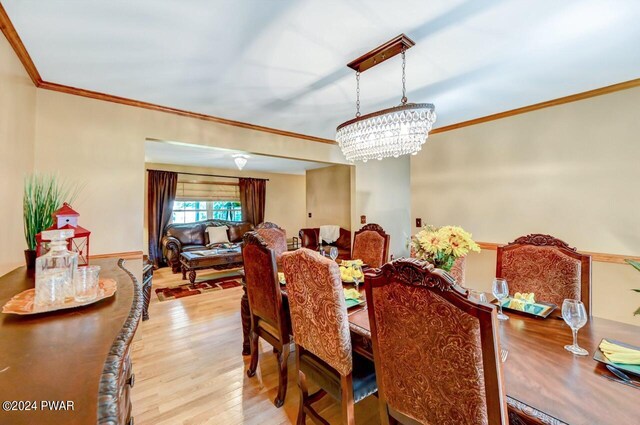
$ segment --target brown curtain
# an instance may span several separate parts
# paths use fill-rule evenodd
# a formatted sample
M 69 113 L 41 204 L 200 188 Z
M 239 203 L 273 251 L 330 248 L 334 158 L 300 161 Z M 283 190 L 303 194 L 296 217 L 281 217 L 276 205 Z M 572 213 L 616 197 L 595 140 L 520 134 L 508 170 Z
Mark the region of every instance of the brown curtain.
M 149 258 L 156 268 L 164 263 L 161 242 L 165 228 L 171 220 L 173 205 L 176 195 L 178 175 L 174 172 L 148 170 L 148 228 Z
M 248 221 L 254 225 L 258 225 L 264 221 L 265 204 L 266 194 L 266 180 L 249 178 L 239 178 L 240 199 L 242 212 L 242 217 L 244 221 Z

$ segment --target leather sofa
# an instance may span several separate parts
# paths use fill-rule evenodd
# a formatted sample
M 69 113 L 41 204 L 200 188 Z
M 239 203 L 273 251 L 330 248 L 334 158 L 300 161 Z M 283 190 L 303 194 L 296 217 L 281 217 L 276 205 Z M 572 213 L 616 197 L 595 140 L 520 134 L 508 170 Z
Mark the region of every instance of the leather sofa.
M 180 254 L 184 252 L 198 250 L 204 250 L 209 243 L 208 235 L 205 231 L 207 227 L 224 226 L 228 227 L 227 233 L 230 243 L 241 243 L 243 235 L 247 232 L 253 230 L 254 226 L 248 222 L 236 222 L 221 220 L 208 220 L 192 223 L 181 223 L 171 224 L 166 227 L 164 232 L 165 234 L 162 239 L 163 254 L 167 264 L 171 266 L 174 274 L 180 272 Z
M 338 259 L 342 259 L 347 260 L 351 259 L 351 231 L 341 228 L 340 229 L 340 237 L 333 243 L 329 244 L 323 243 L 323 248 L 327 254 L 331 246 L 334 246 L 338 248 Z M 299 231 L 299 235 L 302 247 L 318 251 L 319 235 L 319 228 L 304 228 Z

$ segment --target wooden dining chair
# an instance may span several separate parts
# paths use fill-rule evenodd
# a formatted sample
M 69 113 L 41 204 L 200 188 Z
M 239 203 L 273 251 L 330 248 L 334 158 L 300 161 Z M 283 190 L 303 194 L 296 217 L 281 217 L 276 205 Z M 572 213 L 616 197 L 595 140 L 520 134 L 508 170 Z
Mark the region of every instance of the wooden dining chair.
M 286 236 L 286 231 L 273 222 L 264 222 L 257 225 L 254 230 L 263 238 L 269 247 L 275 251 L 277 264 L 280 265 L 282 254 L 288 250 Z
M 371 223 L 364 226 L 354 234 L 354 240 L 352 254 L 352 259 L 359 259 L 371 267 L 378 268 L 388 261 L 390 239 L 390 235 L 386 234 L 381 226 L 375 223 Z
M 579 299 L 584 303 L 587 313 L 591 315 L 591 257 L 577 252 L 576 248 L 569 247 L 567 243 L 552 236 L 541 234 L 532 234 L 520 237 L 505 246 L 498 247 L 497 254 L 496 277 L 506 278 L 511 295 L 517 292 L 534 292 L 536 300 L 555 304 L 560 308 L 565 299 Z
M 279 368 L 279 382 L 278 393 L 274 403 L 276 407 L 281 407 L 285 399 L 287 388 L 287 363 L 290 351 L 290 327 L 283 303 L 279 281 L 277 276 L 276 255 L 274 250 L 269 248 L 265 240 L 256 232 L 252 231 L 244 234 L 243 257 L 246 286 L 250 309 L 251 333 L 250 339 L 251 351 L 251 358 L 247 375 L 252 378 L 255 374 L 259 358 L 258 338 L 262 338 L 273 346 Z
M 380 415 L 383 424 L 504 424 L 508 422 L 507 409 L 500 358 L 499 329 L 495 307 L 486 303 L 477 303 L 467 298 L 467 290 L 457 285 L 450 275 L 428 263 L 413 259 L 397 259 L 364 278 L 379 394 Z
M 303 248 L 293 252 L 288 252 L 283 255 L 283 266 L 285 275 L 293 335 L 296 346 L 296 366 L 298 370 L 298 384 L 301 394 L 297 424 L 304 424 L 308 414 L 317 424 L 328 424 L 311 405 L 328 394 L 342 403 L 342 424 L 354 425 L 354 404 L 377 391 L 374 366 L 371 361 L 352 351 L 352 347 L 345 299 L 338 264 L 309 249 Z M 321 388 L 315 393 L 310 395 L 307 386 L 308 377 Z

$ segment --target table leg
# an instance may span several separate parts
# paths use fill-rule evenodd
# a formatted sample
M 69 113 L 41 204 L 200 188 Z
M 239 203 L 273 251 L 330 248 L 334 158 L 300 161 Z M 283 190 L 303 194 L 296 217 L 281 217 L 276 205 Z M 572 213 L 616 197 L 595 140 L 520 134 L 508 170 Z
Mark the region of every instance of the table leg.
M 250 340 L 250 331 L 251 323 L 250 310 L 246 288 L 246 285 L 243 285 L 243 294 L 241 300 L 241 315 L 243 338 L 242 355 L 251 355 Z
M 195 270 L 191 270 L 189 273 L 189 282 L 192 284 L 194 284 L 196 279 L 196 272 Z
M 183 265 L 181 265 L 182 276 L 182 280 L 186 280 L 186 272 L 187 270 L 185 266 Z

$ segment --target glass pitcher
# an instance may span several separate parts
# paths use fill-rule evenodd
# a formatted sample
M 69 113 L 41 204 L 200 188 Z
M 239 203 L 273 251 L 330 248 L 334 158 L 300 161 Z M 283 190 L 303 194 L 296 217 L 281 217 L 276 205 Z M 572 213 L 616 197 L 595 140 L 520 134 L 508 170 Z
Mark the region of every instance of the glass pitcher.
M 74 229 L 64 229 L 62 230 L 50 230 L 42 232 L 42 239 L 51 241 L 49 251 L 36 259 L 35 272 L 36 276 L 35 297 L 35 304 L 40 307 L 61 305 L 68 301 L 74 298 L 73 281 L 78 262 L 78 254 L 67 249 L 67 240 L 74 236 Z

